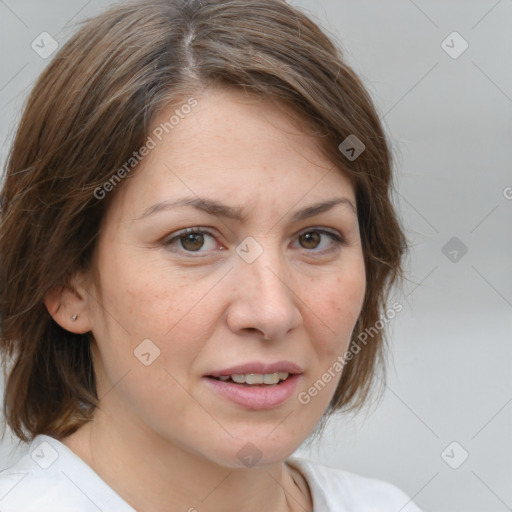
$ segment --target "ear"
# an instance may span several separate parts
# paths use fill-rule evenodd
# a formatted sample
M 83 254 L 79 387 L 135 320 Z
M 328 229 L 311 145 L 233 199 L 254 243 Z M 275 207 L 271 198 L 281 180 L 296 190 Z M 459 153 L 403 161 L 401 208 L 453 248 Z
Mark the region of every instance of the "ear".
M 48 311 L 57 324 L 68 331 L 79 334 L 83 334 L 92 330 L 89 303 L 91 299 L 90 294 L 85 287 L 78 283 L 84 281 L 77 276 L 74 276 L 68 285 L 58 285 L 49 290 L 45 296 L 44 303 Z

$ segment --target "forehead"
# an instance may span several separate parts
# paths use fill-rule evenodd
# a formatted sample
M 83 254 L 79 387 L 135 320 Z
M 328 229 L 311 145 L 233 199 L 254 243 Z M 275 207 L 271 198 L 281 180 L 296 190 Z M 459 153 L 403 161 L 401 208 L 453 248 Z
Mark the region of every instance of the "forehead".
M 153 137 L 156 143 L 122 191 L 123 201 L 134 213 L 146 207 L 149 202 L 176 199 L 184 195 L 204 196 L 239 205 L 280 201 L 284 206 L 296 203 L 306 196 L 311 203 L 339 193 L 354 198 L 351 182 L 322 152 L 317 139 L 305 134 L 307 127 L 301 130 L 299 117 L 284 106 L 279 107 L 273 102 L 237 91 L 236 90 L 211 90 L 197 98 L 197 107 L 179 112 L 179 105 L 162 110 L 153 121 L 150 133 L 162 133 L 161 140 Z

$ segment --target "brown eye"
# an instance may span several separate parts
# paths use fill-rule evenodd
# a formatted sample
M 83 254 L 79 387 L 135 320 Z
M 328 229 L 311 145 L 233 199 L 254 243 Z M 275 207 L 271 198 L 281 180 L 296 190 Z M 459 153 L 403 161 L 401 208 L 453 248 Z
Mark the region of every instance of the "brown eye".
M 299 240 L 302 246 L 307 249 L 313 249 L 317 248 L 321 240 L 321 236 L 319 232 L 315 231 L 311 231 L 303 234 L 299 236 Z
M 347 246 L 347 241 L 340 233 L 329 231 L 322 229 L 314 229 L 310 228 L 308 231 L 304 231 L 297 236 L 295 243 L 297 248 L 306 249 L 309 254 L 321 256 L 330 252 L 338 252 L 341 246 Z
M 188 251 L 197 251 L 201 249 L 204 244 L 204 238 L 203 234 L 199 233 L 189 233 L 179 238 L 179 239 L 183 248 Z
M 170 251 L 183 255 L 206 256 L 216 250 L 222 250 L 223 248 L 219 246 L 214 235 L 208 231 L 205 230 L 198 227 L 194 227 L 179 231 L 169 238 L 163 241 L 163 243 Z

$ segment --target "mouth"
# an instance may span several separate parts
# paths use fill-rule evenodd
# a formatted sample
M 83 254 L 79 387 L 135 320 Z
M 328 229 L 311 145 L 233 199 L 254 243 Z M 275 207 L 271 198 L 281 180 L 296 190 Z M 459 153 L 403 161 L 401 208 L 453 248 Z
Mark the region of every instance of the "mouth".
M 204 380 L 216 396 L 249 410 L 262 410 L 275 408 L 287 402 L 292 396 L 302 376 L 303 370 L 295 364 L 282 362 L 270 365 L 255 363 L 243 365 L 219 371 L 204 376 Z
M 273 373 L 261 374 L 251 373 L 243 374 L 221 375 L 217 377 L 213 376 L 208 376 L 208 378 L 214 379 L 220 381 L 241 385 L 247 387 L 257 386 L 264 387 L 279 385 L 288 379 L 291 374 L 287 372 L 275 372 Z

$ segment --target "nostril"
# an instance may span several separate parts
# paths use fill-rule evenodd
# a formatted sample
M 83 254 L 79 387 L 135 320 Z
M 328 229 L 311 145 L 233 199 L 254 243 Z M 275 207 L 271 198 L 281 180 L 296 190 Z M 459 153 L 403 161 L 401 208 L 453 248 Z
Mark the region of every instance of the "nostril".
M 266 334 L 261 331 L 260 329 L 256 328 L 249 328 L 249 327 L 245 329 L 245 330 L 250 333 L 256 333 L 263 336 L 265 340 L 269 340 L 271 338 L 268 338 Z

